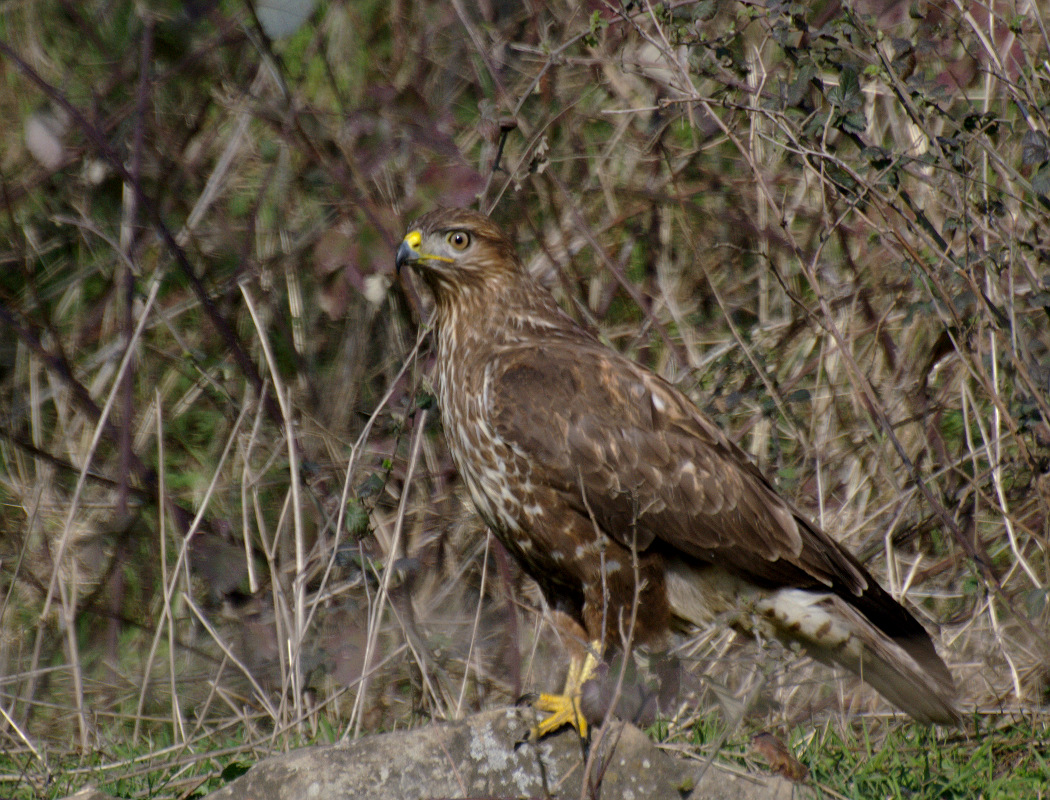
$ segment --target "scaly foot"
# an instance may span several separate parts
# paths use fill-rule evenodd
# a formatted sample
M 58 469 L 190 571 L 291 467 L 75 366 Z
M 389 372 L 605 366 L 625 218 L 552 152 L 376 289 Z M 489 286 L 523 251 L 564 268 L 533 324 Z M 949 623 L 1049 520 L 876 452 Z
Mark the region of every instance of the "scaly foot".
M 571 658 L 565 686 L 561 694 L 541 694 L 533 703 L 533 708 L 549 714 L 531 729 L 527 738 L 534 741 L 567 725 L 571 725 L 584 740 L 588 735 L 588 724 L 581 710 L 582 685 L 592 677 L 598 664 L 598 659 L 595 655 L 599 648 L 600 642 L 593 642 L 583 658 L 576 656 Z

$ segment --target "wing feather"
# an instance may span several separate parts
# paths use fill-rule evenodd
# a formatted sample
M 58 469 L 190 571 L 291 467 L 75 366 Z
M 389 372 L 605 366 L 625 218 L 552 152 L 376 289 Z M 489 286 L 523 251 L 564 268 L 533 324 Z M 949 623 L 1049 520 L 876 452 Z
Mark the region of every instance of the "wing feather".
M 779 496 L 747 456 L 709 421 L 686 396 L 670 384 L 583 334 L 576 340 L 545 342 L 539 347 L 504 350 L 488 387 L 490 424 L 506 442 L 527 452 L 541 481 L 555 489 L 572 508 L 593 518 L 608 535 L 628 546 L 668 548 L 699 560 L 718 564 L 761 586 L 830 590 L 844 598 L 920 660 L 940 662 L 922 626 L 875 581 L 855 558 Z
M 624 543 L 635 536 L 643 549 L 656 540 L 697 558 L 729 563 L 747 577 L 772 584 L 837 584 L 859 595 L 868 585 L 864 573 L 838 546 L 802 523 L 794 510 L 776 493 L 743 452 L 718 431 L 679 390 L 595 342 L 506 351 L 487 389 L 492 425 L 503 439 L 524 450 L 573 506 L 593 516 L 606 533 Z

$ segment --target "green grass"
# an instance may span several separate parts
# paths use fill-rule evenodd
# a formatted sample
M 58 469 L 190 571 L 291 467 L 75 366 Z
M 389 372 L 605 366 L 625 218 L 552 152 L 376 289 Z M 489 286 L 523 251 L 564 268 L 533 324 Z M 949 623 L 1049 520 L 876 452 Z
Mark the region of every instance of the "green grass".
M 974 798 L 995 798 L 1024 800 L 1045 797 L 1050 781 L 1050 762 L 1047 757 L 1050 726 L 1045 720 L 1039 722 L 1028 720 L 1003 724 L 991 730 L 980 730 L 980 720 L 976 720 L 979 730 L 965 734 L 931 732 L 918 726 L 906 725 L 883 729 L 874 737 L 865 726 L 843 730 L 827 727 L 815 734 L 795 731 L 800 759 L 809 766 L 812 783 L 818 792 L 826 790 L 825 796 L 839 796 L 861 800 L 872 798 L 909 798 L 913 800 L 970 800 Z
M 797 760 L 809 770 L 808 778 L 797 785 L 802 797 L 866 800 L 886 798 L 914 800 L 973 800 L 977 799 L 1030 800 L 1046 797 L 1050 781 L 1050 721 L 1046 717 L 1008 720 L 975 716 L 966 721 L 966 731 L 929 728 L 899 721 L 857 720 L 849 724 L 827 723 L 818 727 L 801 726 L 779 736 Z M 720 742 L 719 759 L 738 768 L 769 773 L 769 764 L 750 747 L 750 738 L 757 730 L 732 735 L 722 744 L 723 727 L 719 714 L 705 714 L 688 729 L 669 737 L 667 721 L 659 722 L 648 731 L 656 741 L 674 741 L 676 753 L 684 740 L 704 758 Z

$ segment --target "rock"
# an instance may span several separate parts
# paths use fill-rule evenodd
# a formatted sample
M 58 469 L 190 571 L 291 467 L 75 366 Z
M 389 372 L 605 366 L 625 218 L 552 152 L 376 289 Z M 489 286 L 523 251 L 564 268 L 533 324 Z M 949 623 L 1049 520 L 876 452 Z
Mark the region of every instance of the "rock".
M 266 759 L 222 789 L 207 796 L 206 800 L 344 800 L 351 797 L 373 800 L 421 800 L 437 798 L 579 798 L 586 765 L 580 739 L 570 728 L 538 743 L 515 745 L 536 718 L 529 709 L 505 708 L 483 712 L 458 722 L 428 725 L 414 730 L 371 736 L 336 746 L 310 747 Z M 634 800 L 681 800 L 685 795 L 679 790 L 697 770 L 696 762 L 679 759 L 657 748 L 637 727 L 613 722 L 591 746 L 596 753 L 587 782 L 597 789 L 582 796 Z M 788 800 L 793 786 L 781 778 L 740 776 L 722 771 L 717 765 L 708 770 L 690 796 L 694 800 Z

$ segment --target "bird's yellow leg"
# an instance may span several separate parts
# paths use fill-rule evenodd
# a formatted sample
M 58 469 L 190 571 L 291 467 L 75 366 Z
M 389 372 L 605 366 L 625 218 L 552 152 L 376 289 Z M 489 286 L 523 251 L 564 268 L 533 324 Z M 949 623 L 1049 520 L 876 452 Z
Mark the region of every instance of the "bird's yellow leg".
M 533 703 L 533 708 L 549 714 L 530 730 L 529 739 L 536 740 L 567 725 L 571 725 L 583 739 L 588 737 L 588 725 L 580 706 L 583 684 L 592 677 L 598 664 L 598 658 L 595 654 L 599 652 L 600 642 L 594 641 L 583 656 L 575 655 L 571 657 L 565 686 L 561 694 L 553 694 L 541 693 Z

